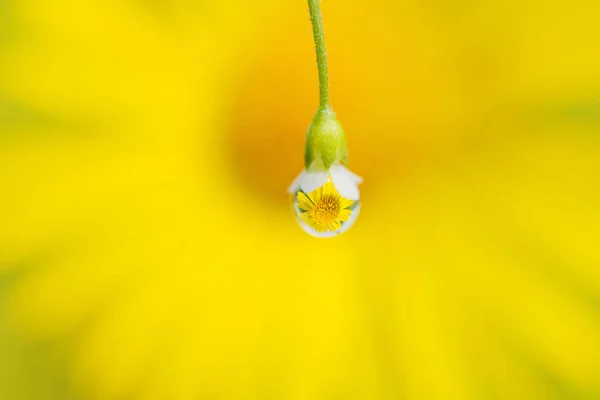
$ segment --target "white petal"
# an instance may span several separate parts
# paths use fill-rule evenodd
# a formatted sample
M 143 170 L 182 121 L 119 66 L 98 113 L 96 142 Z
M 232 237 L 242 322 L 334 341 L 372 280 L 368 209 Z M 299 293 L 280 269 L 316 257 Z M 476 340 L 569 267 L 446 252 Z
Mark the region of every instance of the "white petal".
M 354 183 L 358 185 L 363 183 L 363 178 L 356 174 L 351 171 L 347 168 L 341 164 L 337 163 L 332 166 L 331 169 L 335 168 L 345 172 Z
M 351 171 L 342 165 L 340 165 L 340 168 L 344 169 L 348 175 L 349 175 L 351 180 L 358 185 L 363 183 L 363 178 L 356 174 Z
M 309 193 L 317 189 L 322 186 L 328 181 L 329 177 L 327 172 L 306 172 L 302 178 L 300 183 L 300 187 L 305 193 Z
M 346 198 L 350 200 L 359 200 L 360 196 L 359 190 L 356 182 L 352 178 L 348 170 L 340 165 L 331 166 L 330 173 L 334 185 L 336 189 L 341 196 Z
M 297 176 L 289 187 L 287 191 L 289 193 L 293 193 L 297 191 L 300 185 L 301 180 L 305 173 L 305 171 L 304 171 Z

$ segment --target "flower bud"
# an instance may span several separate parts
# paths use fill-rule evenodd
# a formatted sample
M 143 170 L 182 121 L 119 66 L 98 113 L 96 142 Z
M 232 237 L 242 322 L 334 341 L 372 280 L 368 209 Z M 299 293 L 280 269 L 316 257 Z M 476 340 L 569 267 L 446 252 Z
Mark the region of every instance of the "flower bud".
M 315 115 L 312 122 L 309 127 L 306 136 L 305 159 L 305 166 L 306 170 L 311 172 L 326 171 L 336 162 L 340 162 L 343 166 L 347 164 L 347 156 L 346 141 L 343 129 L 341 125 L 336 118 L 332 109 L 328 107 L 323 109 L 319 109 Z

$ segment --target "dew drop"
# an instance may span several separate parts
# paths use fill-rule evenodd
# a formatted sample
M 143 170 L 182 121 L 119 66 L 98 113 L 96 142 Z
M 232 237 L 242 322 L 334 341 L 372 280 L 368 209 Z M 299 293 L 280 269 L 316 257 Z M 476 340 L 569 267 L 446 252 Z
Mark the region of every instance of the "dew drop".
M 360 201 L 351 201 L 340 196 L 330 179 L 326 184 L 312 192 L 306 193 L 298 189 L 291 197 L 292 209 L 299 225 L 305 232 L 312 236 L 320 238 L 325 238 L 337 236 L 345 232 L 352 227 L 358 216 L 360 211 Z

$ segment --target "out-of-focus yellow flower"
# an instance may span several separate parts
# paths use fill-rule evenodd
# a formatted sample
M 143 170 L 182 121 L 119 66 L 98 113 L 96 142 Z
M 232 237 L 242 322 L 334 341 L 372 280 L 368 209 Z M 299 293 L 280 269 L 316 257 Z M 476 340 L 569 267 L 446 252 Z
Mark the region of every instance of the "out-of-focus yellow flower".
M 366 209 L 358 226 L 337 239 L 318 243 L 291 224 L 285 189 L 301 161 L 303 132 L 316 107 L 316 74 L 305 2 L 176 1 L 20 0 L 0 4 L 0 268 L 1 272 L 0 371 L 10 370 L 11 384 L 0 385 L 0 399 L 38 398 L 77 399 L 387 399 L 590 399 L 600 396 L 600 320 L 596 310 L 600 293 L 600 217 L 598 111 L 600 59 L 593 50 L 600 32 L 597 2 L 577 0 L 570 2 L 495 1 L 468 3 L 375 0 L 366 8 L 359 1 L 323 0 L 331 70 L 331 96 L 351 144 L 353 166 L 368 182 L 361 194 Z

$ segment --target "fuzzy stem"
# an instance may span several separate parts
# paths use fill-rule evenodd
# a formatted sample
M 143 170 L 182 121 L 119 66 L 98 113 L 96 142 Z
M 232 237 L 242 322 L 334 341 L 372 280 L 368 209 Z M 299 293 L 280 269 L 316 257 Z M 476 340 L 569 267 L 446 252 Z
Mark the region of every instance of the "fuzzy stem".
M 320 96 L 319 109 L 321 111 L 330 111 L 328 69 L 328 63 L 325 44 L 319 0 L 308 0 L 310 14 L 316 51 L 318 71 Z

